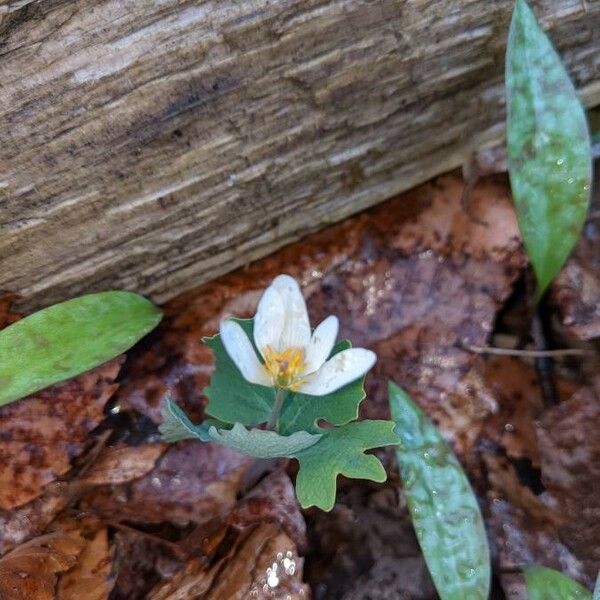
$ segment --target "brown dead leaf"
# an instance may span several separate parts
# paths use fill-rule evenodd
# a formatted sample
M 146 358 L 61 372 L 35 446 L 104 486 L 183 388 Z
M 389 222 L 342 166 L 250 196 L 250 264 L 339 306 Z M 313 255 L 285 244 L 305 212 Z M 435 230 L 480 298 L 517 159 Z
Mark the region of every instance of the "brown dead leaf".
M 244 528 L 256 523 L 273 522 L 277 523 L 294 542 L 300 551 L 306 550 L 306 525 L 296 498 L 294 487 L 287 474 L 282 470 L 278 470 L 266 477 L 237 503 L 229 514 L 228 521 L 233 527 Z
M 45 486 L 67 472 L 73 458 L 80 454 L 89 438 L 89 434 L 104 418 L 103 407 L 118 386 L 113 382 L 119 372 L 122 359 L 116 359 L 83 375 L 46 389 L 19 401 L 0 408 L 0 508 L 7 510 L 23 505 L 38 496 Z
M 81 538 L 61 532 L 56 532 L 35 538 L 11 551 L 0 559 L 0 599 L 5 600 L 55 600 L 55 588 L 57 580 L 57 574 L 67 571 L 75 565 L 78 556 L 83 549 L 84 543 Z
M 564 518 L 559 528 L 560 537 L 563 541 L 583 563 L 590 579 L 595 578 L 600 560 L 600 377 L 596 377 L 592 386 L 583 389 L 570 399 L 547 411 L 540 420 L 538 432 L 543 483 L 552 499 L 556 504 L 556 509 Z
M 4 292 L 0 292 L 0 329 L 6 327 L 19 319 L 21 315 L 11 310 L 12 304 L 19 299 L 19 295 L 14 293 Z
M 308 515 L 309 532 L 312 549 L 312 559 L 307 565 L 307 578 L 320 592 L 322 598 L 336 598 L 346 600 L 390 599 L 399 598 L 410 600 L 435 600 L 437 596 L 418 543 L 402 492 L 398 495 L 398 484 L 390 481 L 381 489 L 375 491 L 367 485 L 353 485 L 347 490 L 341 490 L 339 501 L 331 513 L 316 511 Z
M 31 537 L 42 533 L 59 512 L 63 510 L 75 493 L 75 488 L 68 482 L 54 482 L 45 487 L 41 495 L 31 502 L 10 511 L 0 510 L 0 554 L 4 553 L 21 544 Z
M 53 525 L 60 531 L 70 536 L 83 541 L 83 546 L 77 558 L 76 564 L 69 570 L 61 574 L 58 581 L 56 596 L 56 600 L 107 600 L 114 582 L 111 577 L 112 555 L 109 545 L 107 528 L 99 521 L 91 517 L 76 518 L 68 514 L 60 517 Z
M 588 221 L 583 230 L 581 238 L 571 256 L 552 284 L 551 291 L 551 298 L 558 310 L 561 324 L 566 334 L 580 340 L 589 340 L 600 337 L 600 220 L 597 215 L 600 207 L 600 196 L 597 195 L 595 203 L 591 207 L 590 212 L 597 216 Z
M 509 501 L 512 507 L 520 509 L 528 515 L 532 526 L 541 530 L 547 530 L 552 528 L 562 521 L 563 517 L 546 504 L 527 487 L 520 482 L 513 466 L 504 458 L 495 454 L 484 453 L 482 456 L 487 468 L 488 480 L 491 486 L 490 495 L 496 499 L 500 498 Z
M 114 561 L 116 577 L 116 582 L 111 594 L 111 600 L 146 600 L 151 589 L 164 580 L 168 580 L 176 573 L 182 569 L 185 563 L 172 551 L 172 545 L 154 536 L 146 535 L 131 528 L 120 528 L 114 536 L 115 557 Z
M 266 523 L 251 528 L 239 534 L 234 543 L 228 548 L 225 556 L 209 567 L 202 561 L 193 558 L 181 572 L 172 577 L 170 581 L 162 584 L 148 596 L 149 600 L 185 600 L 189 599 L 216 600 L 245 600 L 249 598 L 281 600 L 308 600 L 310 596 L 308 587 L 302 583 L 302 573 L 303 561 L 297 554 L 294 542 L 274 524 Z
M 556 569 L 587 585 L 591 585 L 591 580 L 586 577 L 582 564 L 566 545 L 559 538 L 556 531 L 537 527 L 530 514 L 519 508 L 514 507 L 506 501 L 493 497 L 489 505 L 489 514 L 486 520 L 493 550 L 494 562 L 494 570 L 498 575 L 507 598 L 519 600 L 527 600 L 520 575 L 520 568 L 525 565 L 539 564 Z
M 103 485 L 113 485 L 125 483 L 142 477 L 154 468 L 155 464 L 167 448 L 166 444 L 156 443 L 154 444 L 143 444 L 136 446 L 128 446 L 124 445 L 104 448 L 98 458 L 79 480 L 82 484 Z
M 175 523 L 202 522 L 224 514 L 231 508 L 242 485 L 245 473 L 252 459 L 220 445 L 189 441 L 170 446 L 157 462 L 155 467 L 140 479 L 118 485 L 98 486 L 85 495 L 82 506 L 114 522 L 125 520 L 141 523 L 157 523 L 169 521 Z

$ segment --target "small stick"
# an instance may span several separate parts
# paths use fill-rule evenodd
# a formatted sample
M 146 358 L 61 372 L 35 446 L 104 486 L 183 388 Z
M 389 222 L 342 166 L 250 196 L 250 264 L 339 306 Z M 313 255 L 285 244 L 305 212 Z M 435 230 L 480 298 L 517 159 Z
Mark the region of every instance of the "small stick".
M 489 347 L 485 347 L 468 344 L 462 344 L 463 348 L 471 352 L 478 354 L 483 354 L 532 358 L 557 358 L 567 356 L 580 356 L 592 354 L 591 352 L 583 349 L 577 349 L 573 348 L 567 349 L 543 350 L 529 350 Z

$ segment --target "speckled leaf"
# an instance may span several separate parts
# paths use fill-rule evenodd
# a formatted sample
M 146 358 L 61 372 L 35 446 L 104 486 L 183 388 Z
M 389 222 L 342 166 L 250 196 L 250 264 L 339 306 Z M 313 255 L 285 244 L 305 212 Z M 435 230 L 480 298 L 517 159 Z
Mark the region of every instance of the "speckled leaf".
M 205 412 L 218 419 L 231 424 L 237 422 L 250 426 L 267 422 L 274 402 L 274 390 L 263 386 L 251 384 L 244 379 L 224 348 L 219 335 L 204 340 L 215 353 L 216 367 L 209 386 L 204 390 L 210 401 Z M 297 393 L 290 393 L 285 401 L 279 422 L 279 434 L 288 435 L 296 431 L 322 432 L 316 423 L 321 419 L 333 425 L 341 425 L 358 418 L 359 403 L 365 398 L 364 377 L 355 381 L 327 396 L 313 396 Z M 237 320 L 251 339 L 253 339 L 253 319 Z M 341 341 L 333 348 L 332 355 L 351 347 L 350 341 Z
M 317 444 L 294 455 L 299 462 L 299 470 L 296 481 L 296 493 L 302 507 L 316 506 L 326 512 L 334 507 L 336 492 L 336 479 L 339 474 L 356 479 L 366 479 L 378 482 L 386 481 L 386 473 L 381 463 L 375 456 L 365 454 L 366 450 L 383 446 L 397 444 L 399 439 L 393 432 L 394 422 L 370 420 L 350 423 L 325 432 Z
M 487 539 L 480 508 L 464 472 L 455 456 L 432 423 L 400 387 L 390 381 L 389 388 L 390 411 L 396 424 L 395 430 L 401 441 L 396 453 L 405 495 L 418 539 L 437 590 L 442 600 L 487 600 L 490 583 L 490 559 Z
M 507 136 L 509 173 L 518 219 L 524 242 L 538 281 L 537 298 L 541 295 L 562 266 L 578 239 L 584 222 L 590 198 L 592 171 L 590 140 L 585 113 L 558 55 L 525 0 L 517 0 L 509 32 L 506 60 Z
M 258 458 L 292 457 L 297 453 L 316 444 L 321 439 L 321 434 L 314 435 L 304 431 L 299 431 L 287 436 L 280 435 L 273 431 L 257 429 L 248 430 L 239 423 L 235 423 L 232 429 L 218 429 L 212 425 L 209 429 L 209 435 L 211 440 L 234 449 L 243 454 Z
M 161 319 L 161 313 L 152 303 L 137 294 L 121 291 L 109 291 L 79 297 L 49 307 L 20 320 L 0 331 L 0 406 L 89 370 L 124 352 L 155 327 Z
M 592 594 L 585 588 L 575 581 L 559 572 L 549 568 L 538 566 L 524 567 L 523 571 L 525 578 L 528 596 L 528 600 L 592 600 Z

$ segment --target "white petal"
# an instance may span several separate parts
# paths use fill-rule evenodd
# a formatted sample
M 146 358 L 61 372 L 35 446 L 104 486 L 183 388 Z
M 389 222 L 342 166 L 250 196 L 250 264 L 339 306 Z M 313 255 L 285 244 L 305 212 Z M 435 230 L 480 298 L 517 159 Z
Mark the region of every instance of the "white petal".
M 240 325 L 232 320 L 225 320 L 221 322 L 220 331 L 221 339 L 228 354 L 239 370 L 244 378 L 251 383 L 269 386 L 271 385 L 271 380 L 266 370 L 260 362 L 250 340 Z
M 322 366 L 329 356 L 333 348 L 338 333 L 339 323 L 336 316 L 330 316 L 319 324 L 312 334 L 310 342 L 306 350 L 305 360 L 306 368 L 306 373 L 313 373 Z
M 333 392 L 364 375 L 374 364 L 376 360 L 376 354 L 370 350 L 359 348 L 351 348 L 338 353 L 329 360 L 304 384 L 299 387 L 299 392 L 311 395 L 322 396 Z
M 284 327 L 285 317 L 285 311 L 282 297 L 278 291 L 271 285 L 264 292 L 258 304 L 257 310 L 254 320 L 254 339 L 256 346 L 263 355 L 266 348 L 270 346 L 274 349 L 278 348 L 281 335 Z
M 288 348 L 306 348 L 311 338 L 311 330 L 308 315 L 304 298 L 298 284 L 293 278 L 288 275 L 280 275 L 272 282 L 271 286 L 277 290 L 281 296 L 285 313 L 285 319 L 277 350 L 282 351 Z

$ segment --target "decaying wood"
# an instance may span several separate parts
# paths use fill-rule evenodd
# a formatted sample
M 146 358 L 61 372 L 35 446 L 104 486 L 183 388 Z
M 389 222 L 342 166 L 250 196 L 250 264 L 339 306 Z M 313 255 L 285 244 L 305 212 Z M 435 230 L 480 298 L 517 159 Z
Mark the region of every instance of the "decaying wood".
M 83 291 L 119 287 L 140 290 L 159 300 L 265 254 L 299 236 L 369 206 L 466 161 L 475 148 L 501 140 L 503 117 L 503 56 L 512 1 L 406 0 L 213 0 L 15 0 L 0 7 L 0 189 L 0 286 L 26 294 L 31 306 L 46 304 Z M 600 2 L 596 0 L 541 0 L 533 4 L 565 59 L 587 104 L 600 103 Z

